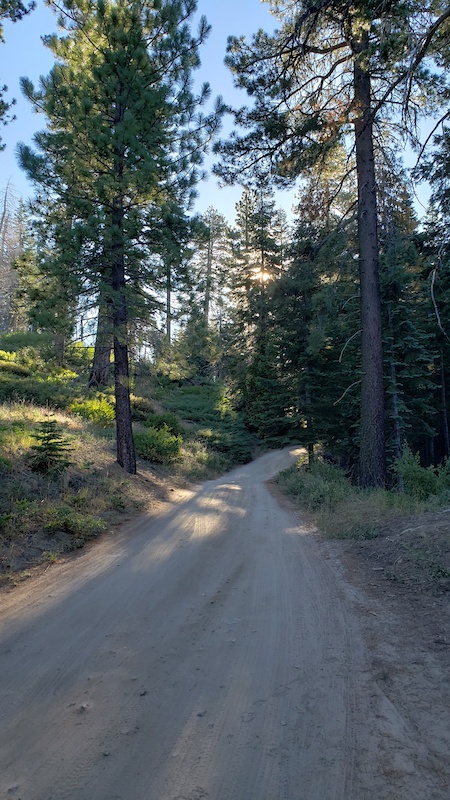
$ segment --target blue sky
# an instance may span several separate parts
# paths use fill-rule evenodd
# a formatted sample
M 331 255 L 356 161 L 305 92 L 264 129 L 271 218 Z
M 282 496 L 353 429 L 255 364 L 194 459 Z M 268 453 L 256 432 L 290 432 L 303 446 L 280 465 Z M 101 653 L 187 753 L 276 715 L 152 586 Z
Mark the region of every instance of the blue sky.
M 1 129 L 2 138 L 7 147 L 0 155 L 0 191 L 10 181 L 16 195 L 26 197 L 33 195 L 33 189 L 18 166 L 15 154 L 16 143 L 20 141 L 31 144 L 33 133 L 45 126 L 44 118 L 32 112 L 30 105 L 21 95 L 19 79 L 24 75 L 37 84 L 40 75 L 45 75 L 50 71 L 53 61 L 51 53 L 43 45 L 41 37 L 56 30 L 55 14 L 42 1 L 38 0 L 37 7 L 29 16 L 14 24 L 6 22 L 4 26 L 5 43 L 0 45 L 0 84 L 8 85 L 7 98 L 15 97 L 17 102 L 14 109 L 17 119 Z M 236 105 L 245 104 L 246 93 L 234 89 L 231 75 L 223 63 L 228 34 L 251 36 L 260 26 L 269 31 L 275 27 L 275 19 L 269 14 L 268 5 L 258 0 L 198 0 L 198 15 L 205 15 L 213 30 L 201 51 L 202 66 L 196 75 L 201 82 L 207 81 L 211 84 L 213 96 L 222 95 L 226 101 Z M 243 190 L 239 187 L 220 189 L 215 178 L 211 177 L 199 186 L 199 197 L 196 204 L 196 210 L 202 212 L 211 204 L 232 221 L 234 217 L 234 207 Z M 279 201 L 289 210 L 293 197 L 292 191 Z

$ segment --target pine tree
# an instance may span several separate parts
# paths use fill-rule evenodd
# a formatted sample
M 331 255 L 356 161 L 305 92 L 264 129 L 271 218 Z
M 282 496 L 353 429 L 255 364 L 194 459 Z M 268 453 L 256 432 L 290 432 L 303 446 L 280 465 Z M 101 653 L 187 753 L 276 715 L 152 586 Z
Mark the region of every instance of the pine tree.
M 67 459 L 66 454 L 70 449 L 70 442 L 63 434 L 56 420 L 52 419 L 48 419 L 40 423 L 38 433 L 35 435 L 39 442 L 31 448 L 33 452 L 30 454 L 29 461 L 30 466 L 33 471 L 54 477 L 60 474 L 72 463 Z
M 150 295 L 144 288 L 154 280 L 154 267 L 145 242 L 156 210 L 170 198 L 182 206 L 189 202 L 198 177 L 202 151 L 218 126 L 218 109 L 206 118 L 197 110 L 210 92 L 206 85 L 196 97 L 190 87 L 191 71 L 199 65 L 198 49 L 209 31 L 202 17 L 197 38 L 191 35 L 188 22 L 196 10 L 195 0 L 144 0 L 109 0 L 96 3 L 62 1 L 59 22 L 66 35 L 47 37 L 46 43 L 57 59 L 54 68 L 36 91 L 29 80 L 23 80 L 23 90 L 36 109 L 46 112 L 48 128 L 34 137 L 38 153 L 23 145 L 18 148 L 21 164 L 40 191 L 58 199 L 70 224 L 68 247 L 75 240 L 86 258 L 80 259 L 78 278 L 107 305 L 113 340 L 116 408 L 117 460 L 130 474 L 136 470 L 131 421 L 129 355 L 129 324 Z
M 413 2 L 368 3 L 363 0 L 350 5 L 339 0 L 313 2 L 302 0 L 288 4 L 272 0 L 271 11 L 281 20 L 282 26 L 272 37 L 260 30 L 249 45 L 242 39 L 230 38 L 227 61 L 235 76 L 236 85 L 245 88 L 254 100 L 253 107 L 235 112 L 236 122 L 251 132 L 241 137 L 235 131 L 228 141 L 217 148 L 224 158 L 217 170 L 229 182 L 245 170 L 260 179 L 275 176 L 282 185 L 299 176 L 313 164 L 319 164 L 352 130 L 356 163 L 361 313 L 361 343 L 362 367 L 360 443 L 360 481 L 363 486 L 383 485 L 385 477 L 383 365 L 379 279 L 374 139 L 374 123 L 381 118 L 386 126 L 390 108 L 406 99 L 405 116 L 418 114 L 421 109 L 416 99 L 424 96 L 423 88 L 427 86 L 430 97 L 445 79 L 443 75 L 432 75 L 421 66 L 436 31 L 441 31 L 449 15 L 445 9 L 439 18 L 439 9 L 426 11 Z
M 434 359 L 432 342 L 422 312 L 423 303 L 421 273 L 423 266 L 417 244 L 417 222 L 405 173 L 399 164 L 392 159 L 378 171 L 378 192 L 381 290 L 383 315 L 384 364 L 386 393 L 386 415 L 387 449 L 389 461 L 401 457 L 406 444 L 415 450 L 420 443 L 433 432 L 435 414 L 433 400 L 434 390 L 431 367 Z

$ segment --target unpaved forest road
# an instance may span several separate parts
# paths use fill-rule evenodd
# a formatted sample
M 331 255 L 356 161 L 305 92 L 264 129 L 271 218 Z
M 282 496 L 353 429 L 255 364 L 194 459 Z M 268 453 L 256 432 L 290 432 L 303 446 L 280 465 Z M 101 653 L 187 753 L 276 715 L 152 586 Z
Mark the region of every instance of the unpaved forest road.
M 449 707 L 429 708 L 430 694 L 424 698 L 432 664 L 416 661 L 417 687 L 408 662 L 398 698 L 389 699 L 389 679 L 376 674 L 367 643 L 371 623 L 381 626 L 382 611 L 346 581 L 332 546 L 321 544 L 295 513 L 281 506 L 263 482 L 293 461 L 293 449 L 271 453 L 202 487 L 164 512 L 136 521 L 120 534 L 106 538 L 73 562 L 55 565 L 46 573 L 1 598 L 3 607 L 0 643 L 0 797 L 5 800 L 274 800 L 443 800 L 449 799 Z M 383 659 L 382 636 L 378 658 Z

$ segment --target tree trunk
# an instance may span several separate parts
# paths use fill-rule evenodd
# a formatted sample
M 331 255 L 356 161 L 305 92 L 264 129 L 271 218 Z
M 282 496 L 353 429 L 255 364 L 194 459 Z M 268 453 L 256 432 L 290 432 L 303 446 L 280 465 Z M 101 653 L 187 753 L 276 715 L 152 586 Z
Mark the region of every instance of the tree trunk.
M 312 400 L 312 396 L 310 378 L 310 369 L 308 365 L 306 365 L 305 370 L 306 379 L 305 394 L 305 411 L 307 430 L 309 436 L 313 435 L 313 423 L 311 415 Z M 308 439 L 307 445 L 308 457 L 308 465 L 312 466 L 314 459 L 314 440 Z
M 204 311 L 205 324 L 208 329 L 209 326 L 210 307 L 211 301 L 212 279 L 213 246 L 213 233 L 210 231 L 208 243 L 207 255 L 206 274 L 205 288 Z
M 126 296 L 125 265 L 122 224 L 123 220 L 123 206 L 122 199 L 118 198 L 114 204 L 112 219 L 112 258 L 111 275 L 114 364 L 116 414 L 116 432 L 117 462 L 130 474 L 136 474 L 136 462 L 132 428 L 130 394 L 129 364 L 128 355 L 128 316 Z
M 446 378 L 444 360 L 444 355 L 441 348 L 440 355 L 440 365 L 441 387 L 441 406 L 442 420 L 444 444 L 444 453 L 445 457 L 450 457 L 450 440 L 449 423 L 447 407 L 446 386 Z
M 103 298 L 99 297 L 99 302 L 96 337 L 93 362 L 88 382 L 88 388 L 96 388 L 106 386 L 110 383 L 110 369 L 111 353 L 113 348 L 113 344 L 111 328 L 111 322 L 108 312 L 108 307 Z
M 355 125 L 355 140 L 358 192 L 358 225 L 362 342 L 361 349 L 362 373 L 360 435 L 359 482 L 363 487 L 381 487 L 385 485 L 385 449 L 383 369 L 377 226 L 377 209 L 371 104 L 371 84 L 368 63 L 368 37 L 365 33 L 360 42 L 354 44 L 355 61 L 354 67 Z
M 54 352 L 56 361 L 59 366 L 64 366 L 65 358 L 65 350 L 66 340 L 64 334 L 59 332 L 55 334 L 54 343 Z
M 394 336 L 391 304 L 388 308 L 389 333 L 391 344 L 389 360 L 390 377 L 391 381 L 390 392 L 392 404 L 392 417 L 394 429 L 394 457 L 397 459 L 401 458 L 403 451 L 403 427 L 400 412 L 399 393 L 395 360 L 394 343 Z M 397 484 L 400 491 L 404 490 L 403 477 L 399 472 L 397 480 Z
M 167 261 L 166 286 L 166 341 L 170 349 L 172 332 L 171 327 L 172 319 L 171 296 L 171 269 L 170 258 Z

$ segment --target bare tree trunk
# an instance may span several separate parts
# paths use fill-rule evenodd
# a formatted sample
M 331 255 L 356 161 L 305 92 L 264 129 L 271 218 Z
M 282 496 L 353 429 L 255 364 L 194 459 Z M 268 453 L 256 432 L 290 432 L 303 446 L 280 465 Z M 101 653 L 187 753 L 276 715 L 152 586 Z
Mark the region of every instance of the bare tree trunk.
M 112 218 L 112 249 L 113 259 L 111 267 L 112 311 L 114 358 L 115 395 L 116 407 L 116 432 L 117 462 L 130 474 L 136 474 L 136 461 L 132 429 L 128 348 L 128 314 L 126 298 L 125 263 L 123 241 L 123 205 L 122 198 L 118 198 L 114 204 Z
M 354 67 L 355 129 L 358 194 L 358 222 L 362 347 L 361 352 L 362 370 L 359 473 L 359 483 L 366 487 L 385 486 L 385 451 L 383 365 L 377 229 L 377 209 L 371 104 L 371 83 L 368 65 L 368 35 L 364 33 L 359 43 L 354 43 L 355 62 Z
M 444 454 L 447 458 L 450 454 L 450 442 L 449 423 L 447 407 L 446 386 L 446 378 L 444 360 L 444 355 L 441 348 L 440 355 L 440 365 L 441 387 L 441 407 L 444 443 Z
M 113 348 L 113 340 L 111 326 L 111 321 L 108 311 L 108 306 L 105 302 L 103 297 L 100 296 L 99 301 L 96 337 L 93 362 L 88 382 L 88 388 L 107 386 L 110 382 L 111 376 L 110 369 L 111 355 Z
M 208 329 L 209 326 L 210 307 L 211 301 L 212 279 L 213 246 L 213 233 L 210 231 L 208 243 L 207 255 L 206 274 L 205 294 L 204 305 L 204 310 L 205 324 Z
M 307 430 L 311 436 L 313 433 L 313 425 L 311 415 L 312 398 L 310 378 L 310 371 L 309 366 L 306 366 L 305 371 L 306 375 L 305 398 L 305 411 L 307 423 Z M 308 461 L 308 465 L 311 466 L 314 461 L 314 441 L 309 439 L 307 443 Z
M 166 340 L 169 348 L 171 344 L 171 338 L 172 332 L 171 327 L 172 319 L 171 296 L 171 266 L 169 258 L 167 262 L 166 285 Z
M 399 396 L 397 374 L 395 362 L 394 345 L 394 336 L 392 318 L 392 308 L 389 303 L 388 311 L 389 329 L 390 339 L 392 343 L 390 350 L 389 363 L 391 383 L 390 392 L 392 403 L 392 416 L 394 428 L 394 455 L 396 459 L 401 458 L 403 451 L 403 429 L 399 405 Z M 398 488 L 403 491 L 403 479 L 400 473 L 398 476 Z
M 59 366 L 63 366 L 65 359 L 65 350 L 66 340 L 64 334 L 59 332 L 55 334 L 54 343 L 54 352 L 56 361 Z

